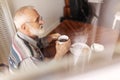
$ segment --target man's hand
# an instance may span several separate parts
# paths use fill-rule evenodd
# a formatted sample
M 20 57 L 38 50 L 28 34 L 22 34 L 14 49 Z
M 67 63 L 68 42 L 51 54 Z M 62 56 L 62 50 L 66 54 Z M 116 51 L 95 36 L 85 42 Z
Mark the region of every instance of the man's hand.
M 68 51 L 71 45 L 71 43 L 70 38 L 68 41 L 64 42 L 61 44 L 60 45 L 59 41 L 56 41 L 56 54 L 54 58 L 55 59 L 57 60 L 63 57 Z
M 51 34 L 48 36 L 48 40 L 49 44 L 52 40 L 57 40 L 58 38 L 61 34 L 57 33 L 53 33 L 55 34 Z
M 58 37 L 62 34 L 56 33 L 52 34 L 51 33 L 50 37 L 55 40 L 59 38 Z

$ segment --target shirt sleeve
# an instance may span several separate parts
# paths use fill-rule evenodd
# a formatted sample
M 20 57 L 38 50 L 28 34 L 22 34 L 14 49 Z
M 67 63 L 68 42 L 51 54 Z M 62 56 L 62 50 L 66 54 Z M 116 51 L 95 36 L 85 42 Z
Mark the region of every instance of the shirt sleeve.
M 39 69 L 38 64 L 42 64 L 43 62 L 34 58 L 35 57 L 29 57 L 25 59 L 20 63 L 19 69 L 22 70 L 27 71 L 33 69 L 37 69 L 38 67 Z

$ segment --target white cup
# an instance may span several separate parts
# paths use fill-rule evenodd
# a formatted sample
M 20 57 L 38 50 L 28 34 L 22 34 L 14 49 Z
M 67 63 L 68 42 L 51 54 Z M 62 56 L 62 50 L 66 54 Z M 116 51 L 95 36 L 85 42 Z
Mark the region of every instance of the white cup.
M 69 37 L 66 35 L 60 35 L 62 36 L 58 37 L 59 44 L 61 44 L 67 41 L 68 41 Z
M 99 43 L 94 43 L 91 45 L 92 55 L 92 60 L 102 58 L 106 58 L 106 54 L 105 53 L 106 53 L 105 49 L 104 45 L 103 45 Z M 107 54 L 107 56 L 108 56 L 108 55 Z M 104 52 L 104 51 L 105 51 L 105 52 Z
M 74 66 L 78 66 L 81 67 L 81 70 L 84 71 L 85 66 L 89 61 L 91 53 L 91 49 L 90 48 L 87 44 L 83 43 L 78 43 L 80 42 L 72 44 L 71 48 L 70 49 L 71 54 L 73 55 L 74 65 Z
M 97 43 L 93 43 L 91 46 L 91 49 L 96 52 L 100 52 L 104 51 L 104 46 L 101 44 Z

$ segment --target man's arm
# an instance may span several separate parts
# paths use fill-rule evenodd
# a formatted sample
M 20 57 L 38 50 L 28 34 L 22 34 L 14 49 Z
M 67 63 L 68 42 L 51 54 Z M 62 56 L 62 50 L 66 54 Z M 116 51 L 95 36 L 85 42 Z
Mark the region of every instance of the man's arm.
M 61 44 L 59 44 L 59 41 L 56 41 L 56 54 L 54 58 L 56 60 L 60 59 L 69 51 L 71 44 L 70 38 L 69 40 Z
M 53 33 L 55 34 L 51 34 L 47 36 L 40 39 L 38 44 L 39 46 L 39 48 L 44 48 L 48 46 L 50 42 L 54 41 L 52 40 L 57 40 L 60 35 L 59 33 Z

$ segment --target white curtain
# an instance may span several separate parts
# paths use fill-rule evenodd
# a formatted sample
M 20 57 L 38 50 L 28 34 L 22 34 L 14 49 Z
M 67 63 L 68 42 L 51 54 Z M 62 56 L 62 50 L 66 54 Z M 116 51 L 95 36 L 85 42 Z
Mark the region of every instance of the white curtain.
M 6 0 L 0 0 L 0 63 L 7 63 L 9 52 L 10 47 L 12 40 L 12 39 L 14 35 L 16 30 L 15 29 L 11 15 L 9 9 L 9 7 Z

